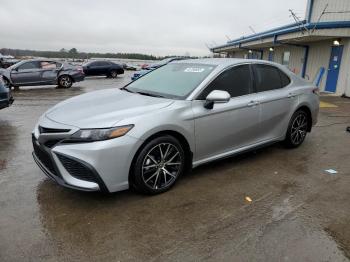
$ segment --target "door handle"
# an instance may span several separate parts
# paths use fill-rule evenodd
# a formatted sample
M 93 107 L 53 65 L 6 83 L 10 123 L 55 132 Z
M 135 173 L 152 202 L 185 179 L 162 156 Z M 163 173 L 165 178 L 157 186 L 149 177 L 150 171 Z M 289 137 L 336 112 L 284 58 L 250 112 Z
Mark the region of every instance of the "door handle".
M 257 101 L 250 101 L 247 105 L 247 106 L 251 106 L 250 107 L 258 105 L 260 103 Z
M 288 96 L 288 98 L 292 98 L 298 95 L 294 93 L 289 93 Z

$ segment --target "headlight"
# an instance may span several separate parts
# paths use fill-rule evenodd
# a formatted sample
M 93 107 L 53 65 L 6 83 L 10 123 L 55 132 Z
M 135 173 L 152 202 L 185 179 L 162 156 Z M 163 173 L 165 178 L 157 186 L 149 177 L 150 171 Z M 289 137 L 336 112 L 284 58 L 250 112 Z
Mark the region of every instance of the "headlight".
M 78 131 L 71 136 L 69 140 L 74 141 L 89 142 L 106 140 L 115 138 L 123 136 L 131 130 L 134 126 L 135 125 L 126 125 L 128 126 L 123 126 L 105 129 L 82 129 Z

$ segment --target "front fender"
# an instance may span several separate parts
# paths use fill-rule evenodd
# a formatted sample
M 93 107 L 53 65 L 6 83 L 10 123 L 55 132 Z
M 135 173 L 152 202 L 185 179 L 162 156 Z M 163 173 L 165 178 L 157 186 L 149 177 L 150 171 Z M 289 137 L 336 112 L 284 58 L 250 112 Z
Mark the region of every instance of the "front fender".
M 174 125 L 169 124 L 169 125 L 158 126 L 144 133 L 139 139 L 143 141 L 144 141 L 158 133 L 165 132 L 174 132 L 179 134 L 185 138 L 192 152 L 195 152 L 195 146 L 194 142 L 193 133 L 190 132 L 184 128 Z
M 10 74 L 10 71 L 6 69 L 0 69 L 0 75 L 1 75 L 5 78 L 12 84 L 13 84 Z

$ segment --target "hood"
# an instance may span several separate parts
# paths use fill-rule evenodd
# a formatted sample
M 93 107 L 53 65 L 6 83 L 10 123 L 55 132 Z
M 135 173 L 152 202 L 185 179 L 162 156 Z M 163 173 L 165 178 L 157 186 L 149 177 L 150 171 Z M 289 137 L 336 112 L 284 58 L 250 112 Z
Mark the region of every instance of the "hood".
M 77 96 L 64 101 L 58 104 L 45 113 L 46 117 L 53 121 L 67 125 L 83 128 L 105 128 L 115 126 L 115 124 L 124 119 L 131 117 L 139 116 L 168 106 L 173 103 L 173 100 L 146 96 L 138 94 L 131 93 L 117 89 L 106 89 L 108 90 L 97 91 Z

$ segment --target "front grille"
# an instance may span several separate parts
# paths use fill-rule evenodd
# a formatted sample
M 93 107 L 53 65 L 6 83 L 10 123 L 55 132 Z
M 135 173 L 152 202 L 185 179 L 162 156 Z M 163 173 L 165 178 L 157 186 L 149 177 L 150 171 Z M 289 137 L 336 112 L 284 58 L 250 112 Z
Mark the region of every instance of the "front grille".
M 62 141 L 62 139 L 56 139 L 54 140 L 50 140 L 44 143 L 45 146 L 49 148 L 53 148 L 56 144 Z
M 48 152 L 47 152 L 38 145 L 37 146 L 36 140 L 33 136 L 33 144 L 34 152 L 36 156 L 40 161 L 53 175 L 60 176 L 56 171 L 52 160 L 51 157 Z
M 70 175 L 78 179 L 91 182 L 96 182 L 97 184 L 96 177 L 92 171 L 92 170 L 83 164 L 71 158 L 61 155 L 57 154 L 58 157 L 64 167 L 68 172 Z
M 50 128 L 39 126 L 39 132 L 42 133 L 66 133 L 70 132 L 70 129 L 60 129 Z

